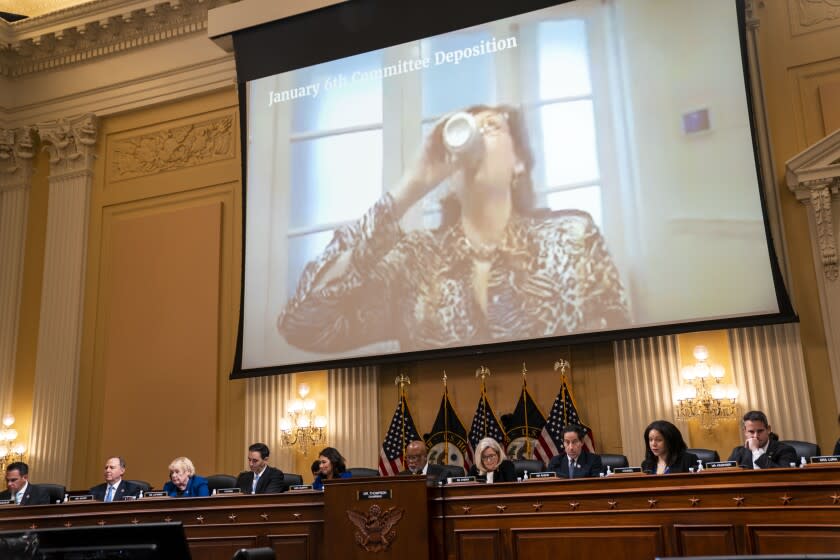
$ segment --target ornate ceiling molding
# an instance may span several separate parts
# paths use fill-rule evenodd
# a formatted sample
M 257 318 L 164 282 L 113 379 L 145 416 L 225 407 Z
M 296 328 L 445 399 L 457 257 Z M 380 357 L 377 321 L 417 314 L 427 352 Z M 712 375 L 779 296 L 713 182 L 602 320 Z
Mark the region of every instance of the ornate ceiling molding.
M 55 70 L 66 66 L 144 47 L 207 30 L 207 10 L 239 1 L 236 0 L 97 0 L 85 4 L 10 24 L 0 21 L 0 75 L 15 78 L 34 73 Z

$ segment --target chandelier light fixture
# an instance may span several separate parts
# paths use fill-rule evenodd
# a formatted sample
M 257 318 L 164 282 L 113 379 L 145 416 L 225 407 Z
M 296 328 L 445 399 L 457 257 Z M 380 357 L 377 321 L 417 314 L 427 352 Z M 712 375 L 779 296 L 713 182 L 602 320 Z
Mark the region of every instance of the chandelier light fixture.
M 684 383 L 675 391 L 676 409 L 676 415 L 678 420 L 686 420 L 697 419 L 702 427 L 707 430 L 711 430 L 721 419 L 735 418 L 738 413 L 736 401 L 740 390 L 733 384 L 725 384 L 721 382 L 725 374 L 724 368 L 718 364 L 712 364 L 708 363 L 709 353 L 705 346 L 699 345 L 694 348 L 693 354 L 698 363 L 681 368 L 681 376 Z
M 315 403 L 313 399 L 306 398 L 310 391 L 308 384 L 303 383 L 298 386 L 298 393 L 300 397 L 288 403 L 287 408 L 287 417 L 280 419 L 281 441 L 282 446 L 296 448 L 301 454 L 306 454 L 310 447 L 324 439 L 327 425 L 327 418 L 321 415 L 315 416 Z
M 9 464 L 19 461 L 24 461 L 26 448 L 23 443 L 17 441 L 18 434 L 17 430 L 12 427 L 15 421 L 14 415 L 6 414 L 2 420 L 3 427 L 0 431 L 0 471 L 4 471 Z

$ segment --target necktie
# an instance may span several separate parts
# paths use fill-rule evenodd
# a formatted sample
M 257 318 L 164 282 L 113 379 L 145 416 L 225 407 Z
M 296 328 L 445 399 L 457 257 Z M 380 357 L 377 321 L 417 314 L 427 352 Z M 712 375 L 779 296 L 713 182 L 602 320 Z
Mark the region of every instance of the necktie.
M 570 459 L 569 462 L 569 479 L 574 478 L 575 467 L 575 463 L 574 461 Z
M 23 495 L 23 491 L 20 491 L 15 494 L 15 501 L 16 505 L 19 505 L 21 503 Z
M 255 473 L 252 488 L 252 494 L 256 494 L 256 490 L 258 481 L 259 479 L 259 475 Z
M 114 489 L 113 486 L 109 485 L 108 488 L 107 493 L 105 497 L 105 502 L 111 502 L 113 498 L 113 493 Z

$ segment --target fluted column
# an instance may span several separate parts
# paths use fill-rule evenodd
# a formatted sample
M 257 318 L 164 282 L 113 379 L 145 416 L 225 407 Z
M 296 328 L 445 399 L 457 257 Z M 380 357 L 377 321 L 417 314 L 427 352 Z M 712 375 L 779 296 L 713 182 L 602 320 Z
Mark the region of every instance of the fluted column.
M 285 413 L 286 403 L 294 398 L 293 375 L 275 375 L 263 377 L 247 379 L 245 410 L 246 417 L 245 422 L 246 441 L 249 445 L 256 442 L 264 442 L 271 450 L 271 464 L 287 472 L 295 472 L 295 449 L 281 447 L 281 441 L 279 429 L 279 422 Z M 243 460 L 243 470 L 248 467 Z
M 28 211 L 32 172 L 33 147 L 30 128 L 22 129 L 0 129 L 0 414 L 10 411 L 15 367 L 15 354 L 16 350 Z
M 380 442 L 378 410 L 378 367 L 357 367 L 351 368 L 332 369 L 328 371 L 328 391 L 329 411 L 328 416 L 330 440 L 346 459 L 349 467 L 377 467 Z
M 92 114 L 40 125 L 38 130 L 50 156 L 49 194 L 38 342 L 36 361 L 30 459 L 38 480 L 66 484 L 69 480 L 79 362 L 89 205 L 96 136 L 96 120 Z
M 783 439 L 792 439 L 816 442 L 815 430 L 799 334 L 799 324 L 790 323 L 729 330 L 729 336 L 735 382 L 740 389 L 739 403 L 745 411 L 755 409 L 762 410 L 767 414 L 773 430 Z
M 652 421 L 658 419 L 675 420 L 673 406 L 673 389 L 679 386 L 679 353 L 677 337 L 672 335 L 659 337 L 619 341 L 614 344 L 615 363 L 622 445 L 625 454 L 628 458 L 630 465 L 639 465 L 644 457 L 645 448 L 642 441 L 645 427 Z M 678 423 L 681 429 L 685 433 L 682 423 Z

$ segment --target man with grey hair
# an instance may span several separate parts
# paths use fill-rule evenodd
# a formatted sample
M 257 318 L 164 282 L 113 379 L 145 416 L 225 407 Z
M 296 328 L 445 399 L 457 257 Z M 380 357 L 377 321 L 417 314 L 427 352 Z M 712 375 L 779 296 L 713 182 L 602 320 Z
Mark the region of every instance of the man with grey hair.
M 123 458 L 118 456 L 113 456 L 106 460 L 104 471 L 104 478 L 105 482 L 90 489 L 91 494 L 99 501 L 109 502 L 122 501 L 127 497 L 132 497 L 137 498 L 141 492 L 141 487 L 131 482 L 123 480 L 123 476 L 125 472 L 125 462 Z

